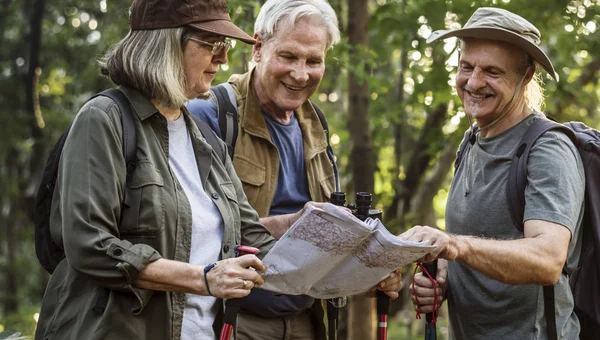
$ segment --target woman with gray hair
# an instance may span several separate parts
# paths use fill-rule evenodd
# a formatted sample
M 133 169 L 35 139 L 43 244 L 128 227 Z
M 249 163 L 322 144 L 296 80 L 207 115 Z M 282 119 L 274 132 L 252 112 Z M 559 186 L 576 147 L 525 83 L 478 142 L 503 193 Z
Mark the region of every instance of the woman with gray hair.
M 231 44 L 224 38 L 235 38 L 250 44 L 256 41 L 230 22 L 225 0 L 150 1 L 136 0 L 131 7 L 129 34 L 113 47 L 100 62 L 103 73 L 117 84 L 131 105 L 137 138 L 135 170 L 129 175 L 122 149 L 123 137 L 119 107 L 110 97 L 98 96 L 86 103 L 75 118 L 63 149 L 56 188 L 53 196 L 50 228 L 54 241 L 63 247 L 66 258 L 58 264 L 46 289 L 35 339 L 212 339 L 221 325 L 223 299 L 245 297 L 254 286 L 264 283 L 259 273 L 265 268 L 255 255 L 234 256 L 236 246 L 242 244 L 259 248 L 264 255 L 275 241 L 260 223 L 258 216 L 248 203 L 230 160 L 226 157 L 224 163 L 202 134 L 184 106 L 185 101 L 207 92 L 220 64 L 227 63 L 227 52 Z

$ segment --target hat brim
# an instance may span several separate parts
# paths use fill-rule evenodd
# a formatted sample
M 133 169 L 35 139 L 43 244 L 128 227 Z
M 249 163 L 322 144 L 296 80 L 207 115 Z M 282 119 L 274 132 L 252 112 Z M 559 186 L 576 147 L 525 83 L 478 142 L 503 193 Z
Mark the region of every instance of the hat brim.
M 473 38 L 495 40 L 506 42 L 516 46 L 527 53 L 539 64 L 557 81 L 560 79 L 547 55 L 535 44 L 519 35 L 511 31 L 500 28 L 484 27 L 477 27 L 475 28 L 466 28 L 455 30 L 442 30 L 434 31 L 427 39 L 427 43 L 451 37 L 464 38 Z
M 256 40 L 254 39 L 244 31 L 238 27 L 234 25 L 231 21 L 222 19 L 224 20 L 215 20 L 200 22 L 195 22 L 188 25 L 199 30 L 206 31 L 224 36 L 230 38 L 236 39 L 249 44 L 255 44 Z

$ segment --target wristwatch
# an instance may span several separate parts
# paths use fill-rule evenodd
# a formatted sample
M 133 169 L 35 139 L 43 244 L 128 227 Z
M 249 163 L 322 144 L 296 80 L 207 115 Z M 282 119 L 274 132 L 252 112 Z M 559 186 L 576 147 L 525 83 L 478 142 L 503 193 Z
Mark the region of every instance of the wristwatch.
M 208 292 L 210 296 L 214 296 L 213 295 L 210 290 L 208 281 L 207 277 L 207 273 L 214 268 L 217 264 L 216 262 L 214 263 L 212 263 L 204 267 L 204 275 L 205 285 Z

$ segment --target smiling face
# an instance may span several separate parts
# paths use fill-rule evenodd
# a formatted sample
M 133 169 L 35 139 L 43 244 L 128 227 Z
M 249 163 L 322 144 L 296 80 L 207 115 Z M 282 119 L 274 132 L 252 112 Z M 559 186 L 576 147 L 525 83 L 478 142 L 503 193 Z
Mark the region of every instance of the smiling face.
M 527 55 L 519 49 L 507 43 L 482 39 L 466 39 L 461 43 L 462 51 L 460 57 L 458 73 L 456 79 L 456 87 L 458 94 L 462 101 L 466 112 L 477 120 L 479 126 L 484 126 L 502 114 L 505 110 L 518 111 L 520 106 L 525 105 L 523 89 L 531 78 L 524 79 L 526 72 L 521 68 L 527 59 Z M 516 90 L 518 91 L 511 103 L 511 100 Z
M 299 108 L 317 89 L 324 75 L 327 38 L 326 28 L 317 21 L 309 17 L 302 17 L 293 25 L 279 27 L 271 39 L 265 42 L 258 34 L 254 35 L 257 42 L 253 49 L 253 59 L 257 64 L 254 85 L 262 108 L 272 115 L 282 117 Z
M 227 63 L 227 56 L 226 52 L 222 52 L 218 55 L 212 55 L 212 47 L 206 45 L 192 40 L 188 40 L 184 42 L 183 60 L 183 64 L 186 82 L 186 92 L 189 99 L 195 98 L 209 91 L 212 81 L 215 77 L 216 73 L 219 69 L 219 65 Z M 225 40 L 225 37 L 205 32 L 197 32 L 192 35 L 193 38 L 212 43 Z

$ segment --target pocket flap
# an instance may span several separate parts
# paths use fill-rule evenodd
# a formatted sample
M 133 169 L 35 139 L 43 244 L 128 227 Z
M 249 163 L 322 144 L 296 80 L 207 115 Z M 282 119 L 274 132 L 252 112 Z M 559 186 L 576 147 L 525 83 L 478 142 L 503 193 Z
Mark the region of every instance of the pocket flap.
M 162 176 L 159 171 L 152 163 L 148 162 L 141 162 L 136 165 L 134 172 L 133 177 L 130 184 L 130 188 L 139 188 L 148 185 L 154 185 L 163 186 L 164 184 Z
M 265 183 L 266 173 L 266 168 L 259 164 L 246 158 L 236 155 L 234 157 L 234 166 L 237 174 L 241 181 L 248 184 L 256 186 L 261 186 Z
M 333 191 L 334 192 L 335 190 L 335 185 L 331 183 L 335 183 L 335 174 L 331 174 L 326 177 L 320 181 L 320 184 L 322 189 L 325 196 L 326 197 L 330 198 Z
M 220 183 L 220 185 L 226 197 L 230 200 L 235 201 L 233 202 L 238 202 L 238 201 L 234 186 L 232 182 L 226 182 L 224 183 Z

